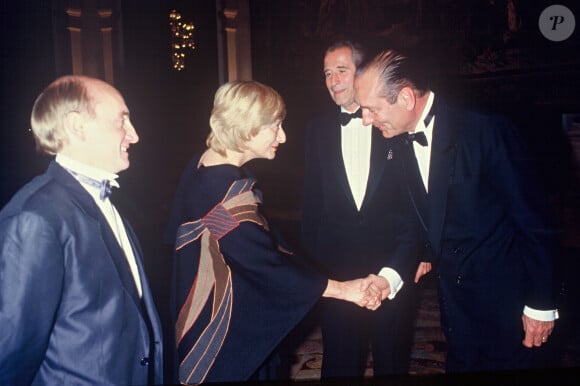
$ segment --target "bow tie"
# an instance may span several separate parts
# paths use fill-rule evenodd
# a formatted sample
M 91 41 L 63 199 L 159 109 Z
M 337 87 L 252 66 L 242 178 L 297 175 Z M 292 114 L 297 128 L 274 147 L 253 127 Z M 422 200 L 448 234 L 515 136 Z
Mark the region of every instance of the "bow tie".
M 345 126 L 349 123 L 352 118 L 362 118 L 362 109 L 359 108 L 358 110 L 353 113 L 341 112 L 340 115 L 340 120 L 341 126 Z
M 112 192 L 112 187 L 110 181 L 106 179 L 100 181 L 78 173 L 71 170 L 67 169 L 73 175 L 81 182 L 99 189 L 100 193 L 99 196 L 102 201 L 111 196 Z
M 407 134 L 407 136 L 405 140 L 406 144 L 411 144 L 414 140 L 422 146 L 427 146 L 428 142 L 424 132 L 417 132 L 417 133 L 410 134 L 412 133 Z

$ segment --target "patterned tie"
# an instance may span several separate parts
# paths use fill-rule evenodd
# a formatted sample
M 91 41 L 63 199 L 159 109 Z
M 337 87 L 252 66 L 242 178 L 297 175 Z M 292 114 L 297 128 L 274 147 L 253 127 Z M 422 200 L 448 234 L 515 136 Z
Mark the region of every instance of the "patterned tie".
M 78 180 L 89 185 L 99 189 L 101 194 L 99 196 L 102 201 L 111 196 L 112 192 L 112 187 L 109 180 L 104 179 L 100 181 L 86 176 L 69 169 L 67 169 L 71 174 L 75 176 Z
M 340 115 L 340 120 L 341 126 L 345 126 L 349 123 L 352 118 L 362 118 L 362 109 L 359 108 L 358 110 L 353 113 L 341 112 Z

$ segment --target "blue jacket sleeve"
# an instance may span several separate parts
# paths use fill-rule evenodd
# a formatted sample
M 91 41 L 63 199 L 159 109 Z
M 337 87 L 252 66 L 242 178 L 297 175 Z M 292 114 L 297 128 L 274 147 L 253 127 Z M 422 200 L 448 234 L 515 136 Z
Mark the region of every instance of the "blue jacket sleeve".
M 63 248 L 60 244 L 54 229 L 50 227 L 43 218 L 33 213 L 25 212 L 12 217 L 3 218 L 0 224 L 0 328 L 2 332 L 0 338 L 0 384 L 30 384 L 44 358 L 63 288 L 64 264 L 62 260 Z

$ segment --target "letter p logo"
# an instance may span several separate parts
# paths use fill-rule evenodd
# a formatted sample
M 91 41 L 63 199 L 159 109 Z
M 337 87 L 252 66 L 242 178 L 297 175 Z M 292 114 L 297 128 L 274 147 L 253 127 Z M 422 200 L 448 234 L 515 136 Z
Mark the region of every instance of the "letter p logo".
M 544 37 L 552 41 L 557 42 L 565 40 L 573 34 L 575 27 L 575 17 L 568 7 L 560 5 L 551 5 L 541 12 L 538 23 L 540 31 Z
M 554 31 L 556 30 L 558 25 L 563 24 L 565 19 L 564 16 L 550 16 L 550 20 L 553 21 L 552 29 L 550 30 Z

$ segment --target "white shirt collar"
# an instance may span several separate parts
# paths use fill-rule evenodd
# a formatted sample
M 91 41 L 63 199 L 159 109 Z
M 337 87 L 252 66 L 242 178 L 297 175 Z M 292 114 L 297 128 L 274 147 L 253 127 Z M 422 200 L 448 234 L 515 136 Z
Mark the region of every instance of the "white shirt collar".
M 360 105 L 358 108 L 351 112 L 347 110 L 342 106 L 340 106 L 341 110 L 341 112 L 348 113 L 348 114 L 352 114 L 354 113 L 360 109 Z
M 434 102 L 435 94 L 430 90 L 427 101 L 423 110 L 421 114 L 421 117 L 418 122 L 415 128 L 411 133 L 420 132 L 424 132 L 426 137 L 428 141 L 428 145 L 430 148 L 433 134 L 433 129 L 435 117 L 432 118 L 428 126 L 425 126 L 424 121 L 427 115 L 431 110 L 431 108 Z
M 99 181 L 105 180 L 109 180 L 111 185 L 118 188 L 119 186 L 117 181 L 118 175 L 84 164 L 60 153 L 58 153 L 55 158 L 55 161 L 65 168 L 73 171 L 77 173 L 96 180 Z

